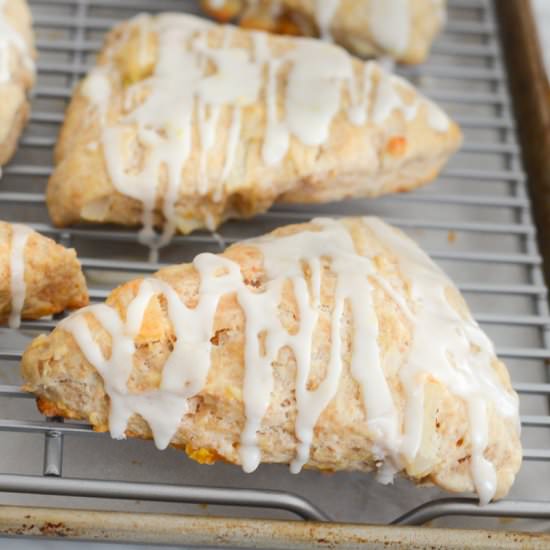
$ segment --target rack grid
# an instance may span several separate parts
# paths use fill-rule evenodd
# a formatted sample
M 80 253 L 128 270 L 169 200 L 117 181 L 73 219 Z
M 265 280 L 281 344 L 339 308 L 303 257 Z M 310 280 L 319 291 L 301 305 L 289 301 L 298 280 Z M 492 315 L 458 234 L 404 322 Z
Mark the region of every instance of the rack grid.
M 44 188 L 51 169 L 51 153 L 72 87 L 91 65 L 105 31 L 116 22 L 142 11 L 198 11 L 194 0 L 31 0 L 37 37 L 38 81 L 33 93 L 32 116 L 17 153 L 0 180 L 0 219 L 23 222 L 63 243 L 77 249 L 89 283 L 92 300 L 103 300 L 113 286 L 135 274 L 152 272 L 167 264 L 190 260 L 198 251 L 218 251 L 235 240 L 263 233 L 279 225 L 306 220 L 317 215 L 376 214 L 409 232 L 451 276 L 465 295 L 477 319 L 495 341 L 499 355 L 509 364 L 515 389 L 520 393 L 525 464 L 509 499 L 480 508 L 472 498 L 446 498 L 436 489 L 421 492 L 400 481 L 395 488 L 379 488 L 364 474 L 336 474 L 329 480 L 311 471 L 295 479 L 278 467 L 266 467 L 248 478 L 232 467 L 217 466 L 207 474 L 180 456 L 163 459 L 144 442 L 113 443 L 84 424 L 38 417 L 30 397 L 19 390 L 18 362 L 25 344 L 40 331 L 49 331 L 59 319 L 24 322 L 19 333 L 0 328 L 0 430 L 3 443 L 0 466 L 0 501 L 13 502 L 13 493 L 102 498 L 101 507 L 110 508 L 111 499 L 225 505 L 231 514 L 244 505 L 244 514 L 256 515 L 255 508 L 281 509 L 307 519 L 418 524 L 444 516 L 505 516 L 550 519 L 550 450 L 550 382 L 546 365 L 550 357 L 550 320 L 525 175 L 522 166 L 495 14 L 490 0 L 449 0 L 449 21 L 443 35 L 438 39 L 428 62 L 416 67 L 397 67 L 397 71 L 448 110 L 464 129 L 465 143 L 435 184 L 409 194 L 320 206 L 279 205 L 252 220 L 228 222 L 215 234 L 202 232 L 176 237 L 171 245 L 161 251 L 159 264 L 147 261 L 147 251 L 137 242 L 136 231 L 105 226 L 58 229 L 50 225 L 44 203 Z M 94 457 L 119 462 L 103 479 L 101 465 L 94 464 Z M 125 460 L 136 455 L 143 457 L 146 473 Z M 335 502 L 334 495 L 350 495 L 350 505 Z M 375 498 L 377 511 L 357 508 Z M 170 475 L 161 475 L 155 464 L 159 461 L 168 467 Z

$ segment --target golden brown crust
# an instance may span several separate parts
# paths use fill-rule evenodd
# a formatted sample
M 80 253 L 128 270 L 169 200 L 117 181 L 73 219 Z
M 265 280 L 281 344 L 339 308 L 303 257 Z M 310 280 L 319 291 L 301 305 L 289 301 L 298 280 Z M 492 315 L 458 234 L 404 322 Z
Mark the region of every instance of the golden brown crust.
M 30 104 L 27 98 L 27 94 L 34 82 L 34 71 L 24 60 L 25 54 L 11 44 L 9 50 L 9 80 L 0 83 L 0 165 L 5 164 L 13 155 L 17 147 L 17 141 L 28 119 L 30 108 Z M 3 4 L 0 8 L 2 12 L 1 16 L 5 18 L 8 25 L 15 29 L 26 44 L 31 58 L 35 57 L 33 42 L 31 15 L 26 0 L 12 0 Z M 7 55 L 4 51 L 2 55 Z
M 33 231 L 27 241 L 24 254 L 25 270 L 26 295 L 22 313 L 23 319 L 34 319 L 58 313 L 66 309 L 75 309 L 88 305 L 88 295 L 85 280 L 74 250 L 65 248 L 51 240 Z M 8 319 L 11 309 L 10 271 L 12 238 L 12 225 L 0 221 L 0 323 L 5 323 Z
M 245 421 L 243 399 L 245 317 L 235 294 L 225 294 L 219 303 L 212 329 L 211 367 L 204 387 L 188 401 L 190 411 L 183 416 L 171 444 L 186 451 L 193 459 L 209 463 L 221 457 L 228 462 L 240 464 L 239 439 Z M 84 357 L 72 335 L 60 326 L 48 336 L 41 336 L 31 343 L 21 360 L 25 390 L 36 393 L 44 410 L 65 416 L 87 420 L 100 432 L 108 428 L 109 400 L 100 375 Z M 440 381 L 430 378 L 425 389 L 423 438 L 416 458 L 405 465 L 403 473 L 418 483 L 430 482 L 452 491 L 473 490 L 470 468 L 471 443 L 467 406 Z M 352 317 L 348 303 L 344 315 L 343 371 L 337 393 L 321 415 L 316 425 L 308 467 L 323 470 L 375 470 L 379 463 L 368 427 L 360 387 L 350 373 Z M 289 463 L 296 452 L 295 422 L 297 409 L 295 398 L 296 362 L 290 348 L 282 348 L 272 366 L 274 386 L 269 407 L 257 434 L 263 462 Z M 157 294 L 148 304 L 141 327 L 135 339 L 136 351 L 127 389 L 133 394 L 159 388 L 162 370 L 176 338 L 168 317 L 164 298 Z M 373 299 L 380 330 L 379 341 L 381 364 L 399 414 L 403 419 L 405 399 L 398 372 L 407 358 L 413 328 L 402 310 L 375 281 Z M 521 462 L 521 449 L 513 419 L 504 418 L 489 406 L 489 442 L 485 456 L 494 463 L 497 473 L 497 498 L 509 490 Z M 320 318 L 314 333 L 308 388 L 313 389 L 322 381 L 330 355 L 331 314 L 335 296 L 335 276 L 326 262 L 322 271 Z M 408 281 L 400 271 L 398 260 L 358 218 L 345 221 L 359 253 L 372 254 L 379 275 L 410 299 Z M 239 264 L 245 284 L 261 293 L 267 281 L 261 252 L 252 244 L 240 243 L 229 248 L 223 255 Z M 201 277 L 191 264 L 165 268 L 154 276 L 171 285 L 188 308 L 196 307 Z M 279 308 L 280 321 L 290 333 L 296 330 L 299 316 L 291 285 L 284 285 Z M 137 294 L 142 280 L 134 280 L 115 289 L 106 301 L 124 318 L 128 305 Z M 109 336 L 92 314 L 86 313 L 86 321 L 105 356 L 109 356 L 112 343 Z M 128 424 L 127 437 L 151 438 L 150 426 L 135 414 Z M 495 358 L 492 365 L 496 376 L 507 391 L 512 392 L 507 369 Z M 315 223 L 280 228 L 275 235 L 287 235 L 319 228 Z M 458 311 L 468 311 L 457 291 L 452 291 L 452 300 Z
M 242 108 L 242 129 L 233 167 L 224 183 L 219 181 L 226 157 L 226 149 L 233 113 L 232 107 L 225 106 L 220 109 L 216 143 L 208 153 L 207 177 L 212 187 L 204 194 L 198 192 L 200 145 L 197 124 L 193 125 L 192 149 L 183 171 L 175 208 L 177 229 L 184 234 L 202 227 L 212 227 L 231 217 L 249 217 L 266 210 L 276 201 L 322 202 L 349 197 L 364 197 L 412 189 L 434 178 L 448 158 L 461 144 L 461 131 L 453 121 L 445 131 L 437 131 L 430 125 L 428 107 L 423 103 L 414 119 L 408 120 L 397 109 L 381 123 L 368 122 L 359 126 L 352 123 L 348 117 L 349 93 L 343 90 L 341 111 L 334 116 L 329 137 L 322 146 L 308 146 L 291 136 L 289 152 L 278 165 L 268 166 L 262 161 L 262 147 L 267 118 L 264 89 L 261 100 Z M 102 125 L 97 110 L 85 94 L 82 83 L 76 90 L 68 110 L 56 149 L 56 167 L 48 183 L 47 199 L 50 216 L 56 225 L 64 226 L 83 221 L 137 226 L 142 222 L 142 203 L 120 193 L 111 180 L 102 144 Z M 124 93 L 128 85 L 150 74 L 155 62 L 157 36 L 153 30 L 154 20 L 140 20 L 146 48 L 139 57 L 135 53 L 136 21 L 126 22 L 115 28 L 108 37 L 98 62 L 108 75 L 111 91 L 106 117 L 108 126 L 121 126 Z M 128 150 L 121 153 L 130 171 L 144 160 L 143 146 L 133 145 L 135 135 L 128 129 Z M 269 36 L 269 47 L 276 53 L 296 47 L 295 39 Z M 231 45 L 251 49 L 253 45 L 249 33 L 236 30 L 231 35 Z M 418 98 L 418 92 L 405 84 L 397 84 L 398 94 L 409 105 Z M 163 225 L 162 199 L 165 183 L 162 179 L 154 213 L 157 226 Z M 214 27 L 208 32 L 212 47 L 221 45 L 225 35 L 223 27 Z M 365 66 L 360 60 L 352 61 L 359 82 Z M 282 70 L 279 75 L 282 90 L 288 78 L 288 70 Z M 377 68 L 374 72 L 374 91 L 380 74 Z M 282 91 L 278 102 L 284 101 Z
M 19 138 L 27 122 L 30 111 L 30 104 L 26 99 L 24 102 L 20 103 L 11 117 L 11 121 L 9 124 L 9 130 L 4 139 L 0 145 L 0 166 L 4 165 L 11 159 L 17 148 Z M 0 100 L 2 98 L 0 90 Z
M 357 55 L 369 57 L 384 55 L 390 55 L 402 63 L 417 64 L 425 61 L 433 41 L 439 33 L 443 24 L 442 8 L 432 0 L 409 0 L 410 31 L 407 45 L 403 51 L 393 51 L 377 39 L 369 15 L 368 5 L 370 0 L 341 0 L 331 22 L 331 35 L 335 41 Z M 201 6 L 206 13 L 221 22 L 228 22 L 236 19 L 240 25 L 246 28 L 291 35 L 318 36 L 319 32 L 315 20 L 316 0 L 226 0 L 222 2 L 213 2 L 209 0 L 201 0 Z

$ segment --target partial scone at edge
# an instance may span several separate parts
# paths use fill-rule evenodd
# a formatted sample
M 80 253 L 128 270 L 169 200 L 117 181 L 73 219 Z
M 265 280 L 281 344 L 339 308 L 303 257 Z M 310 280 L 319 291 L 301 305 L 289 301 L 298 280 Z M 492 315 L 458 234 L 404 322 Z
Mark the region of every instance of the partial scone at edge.
M 19 137 L 27 121 L 30 110 L 30 104 L 27 98 L 27 93 L 34 83 L 35 76 L 32 61 L 35 56 L 33 41 L 32 24 L 30 11 L 25 0 L 13 0 L 0 6 L 0 18 L 4 19 L 6 25 L 16 33 L 17 39 L 24 45 L 25 51 L 23 51 L 12 43 L 9 36 L 0 37 L 0 41 L 5 42 L 7 49 L 3 55 L 9 55 L 9 60 L 3 62 L 8 66 L 4 69 L 9 74 L 8 79 L 0 84 L 0 166 L 5 164 L 13 155 L 16 149 Z
M 329 10 L 327 19 L 320 2 L 313 0 L 226 0 L 222 2 L 214 2 L 210 0 L 202 0 L 201 5 L 205 12 L 219 21 L 226 22 L 237 19 L 238 23 L 245 28 L 262 30 L 282 34 L 312 36 L 324 35 L 358 55 L 370 57 L 388 55 L 403 63 L 415 64 L 424 62 L 429 52 L 432 42 L 440 31 L 445 19 L 445 9 L 444 2 L 431 0 L 408 0 L 406 8 L 397 7 L 395 3 L 388 9 L 384 9 L 383 4 L 389 0 L 338 0 L 334 2 L 326 2 L 335 7 L 333 14 Z
M 351 99 L 346 85 L 342 84 L 341 107 L 332 120 L 328 139 L 320 146 L 308 146 L 291 134 L 287 155 L 277 165 L 267 166 L 261 159 L 268 117 L 265 89 L 257 101 L 241 107 L 242 126 L 231 169 L 224 180 L 220 175 L 224 170 L 234 113 L 232 105 L 223 105 L 220 110 L 216 133 L 217 138 L 207 155 L 206 169 L 207 191 L 200 191 L 200 174 L 201 140 L 196 122 L 196 107 L 193 115 L 192 148 L 181 174 L 181 182 L 174 204 L 174 223 L 182 234 L 203 227 L 213 228 L 230 217 L 248 217 L 267 210 L 274 201 L 321 202 L 410 190 L 432 180 L 461 142 L 461 132 L 454 122 L 448 120 L 448 127 L 439 131 L 430 126 L 435 106 L 427 102 L 407 83 L 384 73 L 372 64 L 372 89 L 368 103 L 374 105 L 382 78 L 385 90 L 396 90 L 393 99 L 415 114 L 410 120 L 396 105 L 381 122 L 368 121 L 358 126 L 351 122 L 348 115 Z M 147 88 L 148 78 L 155 69 L 157 45 L 164 20 L 151 18 L 122 23 L 108 37 L 96 68 L 77 89 L 69 107 L 56 149 L 56 167 L 48 183 L 47 199 L 50 216 L 56 225 L 63 226 L 82 221 L 139 225 L 144 217 L 141 201 L 120 192 L 114 184 L 104 150 L 103 127 L 122 127 L 121 110 L 129 85 Z M 146 147 L 133 145 L 135 136 L 129 128 L 125 149 L 119 153 L 127 172 L 132 173 L 143 164 Z M 166 219 L 163 202 L 167 183 L 163 175 L 158 187 L 153 217 L 157 226 L 162 226 Z M 229 39 L 232 46 L 253 50 L 251 34 L 235 29 Z M 285 51 L 297 44 L 292 38 L 266 37 L 273 52 Z M 219 47 L 227 35 L 225 27 L 211 26 L 207 32 L 213 48 Z M 99 108 L 90 98 L 89 89 L 109 88 L 108 100 Z M 148 45 L 147 54 L 138 58 L 133 54 L 136 37 L 144 33 L 146 37 L 142 42 Z M 357 80 L 361 80 L 366 64 L 354 59 L 352 63 Z M 279 76 L 282 87 L 288 84 L 288 72 L 285 68 Z M 189 19 L 181 19 L 183 28 Z M 438 110 L 438 117 L 446 117 Z
M 4 111 L 7 111 L 6 102 L 0 109 L 0 116 L 4 121 L 0 123 L 7 131 L 3 133 L 3 138 L 0 142 L 0 166 L 6 164 L 11 158 L 16 150 L 19 138 L 25 126 L 29 116 L 30 110 L 30 104 L 24 95 L 24 92 L 18 86 L 13 86 L 9 96 L 14 98 L 16 106 L 11 109 L 7 117 L 4 116 Z M 0 85 L 0 96 L 3 100 L 1 88 L 6 86 Z
M 61 312 L 66 309 L 76 309 L 88 305 L 88 294 L 85 280 L 74 250 L 65 248 L 52 240 L 33 231 L 28 237 L 24 250 L 24 278 L 26 286 L 25 300 L 21 314 L 23 319 L 36 319 Z M 6 322 L 11 312 L 12 302 L 10 279 L 13 225 L 0 221 L 0 323 Z
M 190 457 L 202 463 L 220 460 L 241 464 L 240 437 L 245 424 L 243 376 L 246 316 L 236 294 L 227 292 L 220 299 L 209 338 L 211 345 L 211 363 L 205 385 L 188 400 L 188 408 L 177 427 L 171 445 L 185 450 Z M 26 390 L 36 393 L 41 412 L 88 420 L 98 432 L 109 430 L 109 400 L 102 377 L 85 358 L 73 335 L 61 325 L 51 335 L 38 337 L 26 351 L 22 361 L 22 371 Z M 420 447 L 414 458 L 403 462 L 401 473 L 419 483 L 434 483 L 450 491 L 471 491 L 474 487 L 471 473 L 472 445 L 467 404 L 438 378 L 429 375 L 425 380 Z M 314 428 L 311 452 L 306 467 L 324 470 L 377 470 L 382 464 L 375 437 L 365 420 L 365 411 L 360 386 L 351 374 L 353 318 L 348 301 L 343 316 L 342 372 L 336 393 L 321 414 Z M 406 398 L 399 373 L 405 366 L 412 343 L 413 329 L 403 310 L 388 293 L 388 284 L 414 308 L 408 289 L 411 283 L 400 269 L 398 257 L 358 218 L 343 221 L 358 251 L 369 251 L 376 266 L 376 276 L 371 280 L 373 304 L 379 323 L 380 360 L 400 421 L 404 418 Z M 258 432 L 258 444 L 263 462 L 289 463 L 294 459 L 297 447 L 295 424 L 297 415 L 296 390 L 297 359 L 288 347 L 282 347 L 272 364 L 273 384 L 269 405 Z M 166 296 L 156 294 L 147 304 L 142 322 L 134 339 L 136 347 L 127 389 L 131 394 L 158 391 L 166 363 L 175 343 L 174 329 L 167 316 Z M 506 495 L 521 464 L 521 451 L 515 418 L 504 418 L 489 401 L 487 408 L 488 442 L 484 455 L 496 468 L 496 498 Z M 318 326 L 314 331 L 308 389 L 313 392 L 323 382 L 331 352 L 331 320 L 337 282 L 329 263 L 323 265 Z M 254 292 L 263 293 L 267 290 L 266 259 L 252 241 L 231 246 L 222 256 L 239 265 L 245 285 Z M 154 276 L 172 287 L 188 308 L 198 307 L 200 278 L 196 267 L 186 264 L 164 269 Z M 295 334 L 301 321 L 292 285 L 285 284 L 278 309 L 281 322 L 290 333 Z M 135 280 L 116 289 L 106 303 L 124 319 L 128 313 L 128 306 L 140 291 L 143 281 Z M 111 354 L 110 337 L 93 313 L 84 313 L 85 321 L 105 357 Z M 125 433 L 129 437 L 152 438 L 151 429 L 142 416 L 132 415 Z M 506 368 L 493 355 L 490 368 L 505 395 L 514 396 Z M 274 239 L 320 229 L 319 221 L 282 228 L 273 233 Z M 456 311 L 469 315 L 456 289 L 448 288 L 449 299 Z M 312 273 L 305 269 L 305 278 L 312 285 Z M 364 369 L 373 368 L 365 358 Z M 386 284 L 377 284 L 380 277 Z

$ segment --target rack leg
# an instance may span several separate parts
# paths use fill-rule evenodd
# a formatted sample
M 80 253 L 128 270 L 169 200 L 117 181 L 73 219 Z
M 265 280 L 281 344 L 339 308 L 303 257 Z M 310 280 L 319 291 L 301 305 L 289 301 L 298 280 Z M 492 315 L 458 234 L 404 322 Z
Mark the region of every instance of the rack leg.
M 62 476 L 63 448 L 63 434 L 60 432 L 51 430 L 45 434 L 44 458 L 43 469 L 43 475 L 48 476 L 53 476 L 58 477 Z M 61 421 L 57 418 L 51 418 L 52 421 Z

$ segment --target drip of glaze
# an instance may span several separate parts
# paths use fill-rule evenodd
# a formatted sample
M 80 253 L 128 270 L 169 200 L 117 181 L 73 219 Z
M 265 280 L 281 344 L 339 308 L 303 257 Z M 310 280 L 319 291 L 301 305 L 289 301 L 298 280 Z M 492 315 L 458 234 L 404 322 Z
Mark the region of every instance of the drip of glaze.
M 281 60 L 272 58 L 269 50 L 267 34 L 261 33 L 253 33 L 253 37 L 255 52 L 255 59 L 258 64 L 267 64 L 267 81 L 265 85 L 265 97 L 267 116 L 267 123 L 265 131 L 262 152 L 262 157 L 265 164 L 270 165 L 276 164 L 282 160 L 286 154 L 289 146 L 289 136 L 284 126 L 284 123 L 278 120 L 277 97 L 278 97 L 277 84 L 277 74 L 282 62 Z
M 32 231 L 27 226 L 16 224 L 12 224 L 12 234 L 10 260 L 10 277 L 11 309 L 9 319 L 9 326 L 14 329 L 19 328 L 21 321 L 21 316 L 24 305 L 26 294 L 25 271 L 25 250 L 28 239 Z
M 315 14 L 315 20 L 318 27 L 322 39 L 332 42 L 331 25 L 333 19 L 340 4 L 340 0 L 314 0 Z
M 372 109 L 372 119 L 374 123 L 379 124 L 385 120 L 395 111 L 401 111 L 405 119 L 409 121 L 416 117 L 420 103 L 420 99 L 416 98 L 411 104 L 405 104 L 395 84 L 399 84 L 402 88 L 410 88 L 407 82 L 396 76 L 390 74 L 384 71 L 379 71 L 378 87 L 374 103 Z
M 232 116 L 231 125 L 229 129 L 226 156 L 225 162 L 221 178 L 223 184 L 228 179 L 235 161 L 241 131 L 242 119 L 242 112 L 240 107 L 234 105 Z M 214 194 L 214 200 L 220 200 L 223 190 L 221 184 Z
M 22 62 L 27 69 L 34 72 L 35 66 L 28 45 L 22 36 L 10 23 L 5 14 L 6 0 L 0 0 L 0 83 L 9 81 L 11 77 L 10 62 L 10 50 L 13 48 L 19 52 Z
M 150 78 L 133 85 L 126 94 L 130 97 L 148 89 L 146 100 L 122 119 L 120 127 L 105 127 L 103 134 L 104 152 L 112 182 L 119 191 L 142 202 L 143 206 L 143 229 L 140 234 L 140 240 L 151 248 L 155 256 L 158 250 L 170 241 L 176 229 L 176 217 L 175 210 L 182 174 L 192 148 L 192 134 L 193 114 L 196 108 L 199 131 L 200 158 L 198 192 L 203 195 L 210 191 L 207 173 L 208 154 L 215 145 L 217 128 L 221 107 L 225 105 L 233 105 L 235 111 L 256 100 L 260 83 L 258 70 L 249 60 L 246 50 L 230 48 L 224 49 L 208 48 L 206 34 L 211 25 L 199 19 L 190 17 L 158 17 L 156 25 L 159 37 L 159 52 L 154 74 Z M 149 150 L 149 156 L 142 171 L 131 175 L 122 161 L 125 134 L 132 125 L 138 130 L 138 142 Z M 166 167 L 168 174 L 162 209 L 165 222 L 162 235 L 157 236 L 154 230 L 154 213 L 157 197 L 157 184 L 162 166 Z M 234 115 L 234 128 L 228 144 L 223 175 L 224 179 L 231 172 L 240 130 L 240 112 Z M 217 69 L 214 74 L 206 74 L 208 63 L 214 63 Z M 231 35 L 227 32 L 224 39 L 225 45 L 229 43 Z M 180 66 L 186 66 L 185 72 L 176 69 Z
M 106 305 L 92 306 L 62 321 L 61 326 L 72 333 L 87 359 L 103 377 L 111 401 L 110 428 L 114 437 L 123 437 L 132 415 L 139 414 L 150 424 L 157 446 L 164 449 L 177 431 L 181 418 L 188 410 L 187 400 L 203 390 L 211 364 L 211 337 L 217 308 L 222 295 L 235 293 L 244 314 L 245 326 L 243 398 L 246 421 L 241 435 L 240 458 L 244 471 L 253 471 L 261 461 L 260 434 L 273 389 L 273 364 L 282 348 L 289 347 L 296 361 L 296 454 L 290 470 L 297 473 L 309 460 L 317 421 L 337 393 L 342 371 L 342 319 L 347 303 L 353 319 L 351 373 L 361 389 L 373 451 L 381 462 L 379 476 L 386 481 L 417 455 L 422 435 L 425 379 L 438 380 L 467 404 L 472 444 L 472 478 L 482 503 L 491 500 L 497 483 L 494 467 L 484 456 L 488 438 L 488 406 L 504 417 L 518 418 L 517 396 L 504 391 L 491 366 L 495 354 L 491 343 L 470 316 L 461 317 L 446 298 L 451 282 L 413 242 L 375 218 L 364 218 L 363 223 L 398 260 L 401 273 L 408 280 L 411 303 L 377 272 L 371 257 L 359 254 L 345 223 L 327 219 L 314 220 L 315 229 L 279 237 L 268 235 L 247 242 L 262 253 L 265 276 L 261 289 L 251 288 L 244 282 L 239 265 L 222 256 L 201 253 L 193 262 L 200 276 L 198 306 L 189 309 L 169 284 L 157 279 L 145 279 L 127 309 L 124 322 L 116 310 Z M 164 365 L 160 389 L 143 394 L 130 393 L 127 383 L 134 364 L 135 343 L 149 302 L 158 294 L 165 296 L 169 321 L 176 334 L 175 347 Z M 373 302 L 374 284 L 396 302 L 413 329 L 410 353 L 399 373 L 406 400 L 403 421 L 398 413 L 381 362 L 378 320 Z M 330 355 L 324 378 L 313 391 L 306 388 L 310 374 L 313 337 L 322 310 L 320 301 L 323 273 L 330 269 L 337 283 L 330 315 Z M 296 334 L 290 334 L 281 322 L 278 311 L 284 284 L 290 282 L 298 309 L 299 328 Z M 85 316 L 94 315 L 112 339 L 113 350 L 107 359 L 92 334 Z
M 427 108 L 428 124 L 435 130 L 441 132 L 446 132 L 448 129 L 450 124 L 449 119 L 445 112 L 437 105 L 430 101 L 426 101 Z
M 286 111 L 286 123 L 289 132 L 306 145 L 315 146 L 323 144 L 329 136 L 332 120 L 341 108 L 341 94 L 344 83 L 350 80 L 353 69 L 351 58 L 343 49 L 324 43 L 317 43 L 311 40 L 307 40 L 291 52 L 292 63 L 289 75 L 285 101 Z M 323 63 L 319 63 L 319 58 L 323 59 Z
M 273 58 L 269 47 L 267 34 L 254 32 L 255 59 L 261 64 L 267 65 L 267 80 L 265 89 L 267 116 L 267 123 L 262 151 L 263 160 L 268 165 L 275 165 L 282 161 L 288 151 L 291 135 L 297 138 L 306 145 L 319 146 L 328 139 L 333 118 L 340 111 L 342 84 L 351 79 L 353 70 L 350 56 L 342 49 L 325 43 L 308 40 L 296 40 L 296 47 L 278 58 Z M 277 107 L 278 92 L 277 87 L 279 71 L 286 65 L 290 65 L 284 103 L 285 109 L 281 119 Z
M 110 95 L 111 93 L 111 87 L 107 71 L 102 67 L 95 67 L 90 72 L 83 82 L 81 89 L 82 94 L 88 99 L 93 107 L 97 109 L 102 124 L 104 124 Z
M 210 110 L 210 112 L 207 116 L 207 106 L 203 103 L 199 101 L 198 108 L 198 113 L 199 131 L 201 143 L 201 149 L 199 181 L 199 194 L 204 195 L 207 193 L 209 184 L 207 173 L 207 166 L 208 154 L 214 145 L 216 136 L 216 130 L 220 113 L 220 106 L 213 106 Z
M 407 81 L 384 70 L 379 63 L 368 62 L 363 65 L 362 79 L 358 79 L 356 72 L 352 71 L 348 85 L 350 104 L 348 111 L 349 120 L 355 125 L 360 126 L 371 120 L 376 124 L 381 124 L 395 112 L 400 112 L 407 122 L 416 118 L 420 109 L 425 107 L 428 125 L 434 130 L 442 133 L 448 131 L 450 124 L 448 116 L 434 103 L 428 99 L 418 95 Z M 402 96 L 402 90 L 409 90 L 416 93 L 416 97 L 412 102 L 406 103 Z
M 363 67 L 362 83 L 360 87 L 353 72 L 349 83 L 350 105 L 348 112 L 348 116 L 351 122 L 357 126 L 362 126 L 367 122 L 370 109 L 370 101 L 372 89 L 373 75 L 376 65 L 372 62 L 366 62 Z
M 445 25 L 447 18 L 447 14 L 445 0 L 432 0 L 432 4 L 434 9 L 435 9 L 436 13 L 441 25 Z
M 468 407 L 470 430 L 472 442 L 472 477 L 481 502 L 488 503 L 496 492 L 496 473 L 493 466 L 483 455 L 487 445 L 488 437 L 487 407 L 489 403 L 504 417 L 518 418 L 518 396 L 503 391 L 492 367 L 495 354 L 492 344 L 471 316 L 462 317 L 448 301 L 447 292 L 452 285 L 444 273 L 411 241 L 376 218 L 366 218 L 365 222 L 383 244 L 395 254 L 402 272 L 407 278 L 411 286 L 411 295 L 416 307 L 413 314 L 414 324 L 413 342 L 407 363 L 399 372 L 407 398 L 405 413 L 404 435 L 401 447 L 402 454 L 411 461 L 417 454 L 422 436 L 424 396 L 424 384 L 428 375 L 443 383 L 450 391 L 464 400 Z
M 368 7 L 369 29 L 377 43 L 384 49 L 396 54 L 400 54 L 404 52 L 409 44 L 411 22 L 410 5 L 409 7 L 410 0 L 369 0 Z

